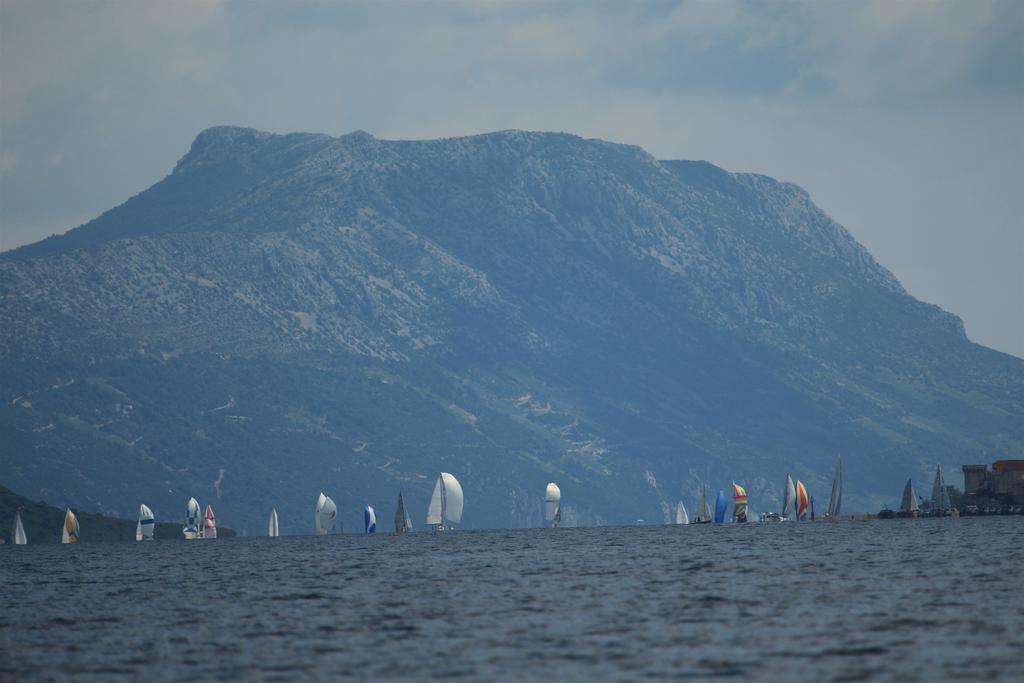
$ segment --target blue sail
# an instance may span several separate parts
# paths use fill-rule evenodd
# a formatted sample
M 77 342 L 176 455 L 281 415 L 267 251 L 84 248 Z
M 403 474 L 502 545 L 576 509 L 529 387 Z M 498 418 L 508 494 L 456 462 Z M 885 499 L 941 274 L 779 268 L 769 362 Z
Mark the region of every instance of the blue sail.
M 724 492 L 719 490 L 716 502 L 714 522 L 723 524 L 728 507 L 728 500 Z
M 364 508 L 364 513 L 365 533 L 375 533 L 376 529 L 376 519 L 375 512 L 372 506 L 368 505 Z

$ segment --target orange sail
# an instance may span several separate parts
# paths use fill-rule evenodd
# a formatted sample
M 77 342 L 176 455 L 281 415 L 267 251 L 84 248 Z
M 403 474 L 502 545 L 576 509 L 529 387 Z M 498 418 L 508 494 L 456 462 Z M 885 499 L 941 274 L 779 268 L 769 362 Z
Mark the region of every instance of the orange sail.
M 796 498 L 795 502 L 796 506 L 796 519 L 799 521 L 805 521 L 808 507 L 808 495 L 806 489 L 799 479 L 796 483 Z
M 77 518 L 73 512 L 68 508 L 66 512 L 62 534 L 62 543 L 73 543 L 78 541 L 79 537 L 79 524 Z

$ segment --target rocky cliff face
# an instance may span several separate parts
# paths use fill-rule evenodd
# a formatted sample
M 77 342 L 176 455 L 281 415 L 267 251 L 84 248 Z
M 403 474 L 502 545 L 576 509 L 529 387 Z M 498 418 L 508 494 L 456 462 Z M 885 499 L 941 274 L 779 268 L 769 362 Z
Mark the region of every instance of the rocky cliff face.
M 4 483 L 27 494 L 128 515 L 143 498 L 175 518 L 189 494 L 216 499 L 225 524 L 257 530 L 273 504 L 282 512 L 282 530 L 305 531 L 319 489 L 333 494 L 352 528 L 365 501 L 386 510 L 402 488 L 414 511 L 425 506 L 437 470 L 454 471 L 466 489 L 469 525 L 537 524 L 545 481 L 561 483 L 569 523 L 659 521 L 678 497 L 691 506 L 701 482 L 723 489 L 732 478 L 746 483 L 754 512 L 776 507 L 784 474 L 791 471 L 824 496 L 835 453 L 844 452 L 847 509 L 872 507 L 895 494 L 901 478 L 1021 449 L 1024 362 L 968 342 L 958 318 L 908 296 L 897 281 L 799 188 L 763 176 L 732 174 L 704 162 L 658 161 L 638 148 L 565 135 L 510 131 L 466 138 L 416 142 L 379 140 L 360 132 L 338 138 L 215 127 L 200 134 L 172 174 L 145 192 L 70 233 L 0 255 L 0 341 Z

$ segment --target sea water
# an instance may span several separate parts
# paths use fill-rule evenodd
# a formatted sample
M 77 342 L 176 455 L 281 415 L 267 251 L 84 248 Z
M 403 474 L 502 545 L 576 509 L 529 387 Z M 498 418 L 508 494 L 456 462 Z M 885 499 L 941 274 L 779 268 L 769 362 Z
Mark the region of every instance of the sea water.
M 958 680 L 971 681 L 1024 680 L 1024 517 L 993 518 L 475 531 L 434 534 L 219 539 L 211 541 L 0 547 L 0 680 L 8 681 L 395 680 L 613 681 L 647 679 L 727 679 L 757 681 Z

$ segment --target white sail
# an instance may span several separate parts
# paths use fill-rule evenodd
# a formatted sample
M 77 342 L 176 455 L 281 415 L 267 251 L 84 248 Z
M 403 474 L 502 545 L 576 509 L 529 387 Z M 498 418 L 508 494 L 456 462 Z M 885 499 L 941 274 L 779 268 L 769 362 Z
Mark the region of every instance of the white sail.
M 270 514 L 268 525 L 268 537 L 279 537 L 279 531 L 278 516 L 275 508 L 273 508 Z
M 445 495 L 444 518 L 447 522 L 456 524 L 461 522 L 463 507 L 463 491 L 461 486 L 457 479 L 452 475 L 443 471 L 440 476 L 444 482 Z
M 917 495 L 912 486 L 912 480 L 908 479 L 904 489 L 901 501 L 901 511 L 906 512 L 915 512 L 919 510 Z
M 833 482 L 830 499 L 826 515 L 832 517 L 838 516 L 840 511 L 842 492 L 842 471 L 841 473 L 842 459 L 840 454 L 836 462 Z
M 675 515 L 675 523 L 678 525 L 682 525 L 689 524 L 689 519 L 688 514 L 682 501 L 678 501 L 676 506 Z
M 706 487 L 702 488 L 700 497 L 697 508 L 697 518 L 698 522 L 709 522 L 712 517 L 710 508 L 706 494 Z
M 337 511 L 336 505 L 332 499 L 321 492 L 317 501 L 315 517 L 315 530 L 317 535 L 323 535 L 331 533 L 333 529 L 336 517 Z
M 561 493 L 558 486 L 553 482 L 547 484 L 545 495 L 545 520 L 549 523 L 554 522 L 559 510 Z
M 151 509 L 143 503 L 140 506 L 136 532 L 136 541 L 153 540 L 155 523 L 154 516 Z
M 412 531 L 412 522 L 404 502 L 403 494 L 400 492 L 394 519 L 395 525 L 395 532 L 398 534 L 406 533 Z
M 12 535 L 13 537 L 13 543 L 17 545 L 27 544 L 27 540 L 22 521 L 20 516 L 20 512 L 16 511 L 15 521 Z
M 781 515 L 783 519 L 789 518 L 791 509 L 794 507 L 796 495 L 794 482 L 791 476 L 787 473 L 786 483 L 784 493 L 784 497 Z
M 463 491 L 457 479 L 449 473 L 443 471 L 437 479 L 428 509 L 426 523 L 431 526 L 438 526 L 448 523 L 460 523 L 463 507 Z

